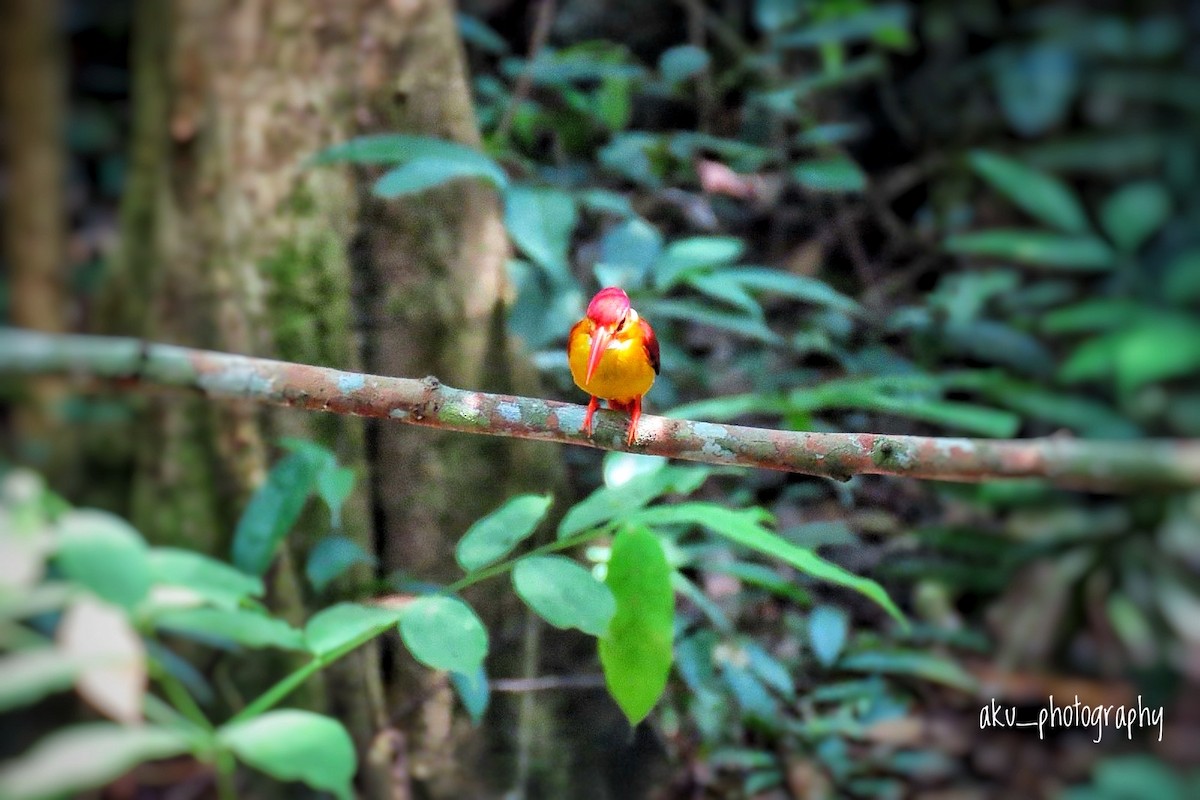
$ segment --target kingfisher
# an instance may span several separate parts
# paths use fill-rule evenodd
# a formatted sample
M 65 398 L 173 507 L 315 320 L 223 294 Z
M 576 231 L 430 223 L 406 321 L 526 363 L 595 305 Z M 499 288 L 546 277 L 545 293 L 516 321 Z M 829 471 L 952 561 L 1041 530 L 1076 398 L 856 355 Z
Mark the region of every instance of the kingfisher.
M 592 433 L 594 415 L 601 399 L 606 400 L 610 409 L 628 412 L 631 419 L 626 443 L 632 446 L 635 440 L 642 407 L 642 398 L 651 387 L 660 369 L 660 353 L 658 341 L 652 328 L 631 306 L 628 294 L 618 287 L 605 287 L 590 300 L 585 317 L 573 326 L 568 337 L 567 349 L 570 368 L 574 382 L 591 396 L 583 424 L 585 432 Z

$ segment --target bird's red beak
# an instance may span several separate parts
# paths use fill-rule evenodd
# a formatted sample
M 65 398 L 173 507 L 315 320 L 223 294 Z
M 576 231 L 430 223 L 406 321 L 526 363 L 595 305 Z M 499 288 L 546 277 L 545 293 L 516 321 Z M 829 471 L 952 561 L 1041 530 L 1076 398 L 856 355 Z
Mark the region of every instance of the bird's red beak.
M 598 326 L 592 334 L 592 341 L 587 366 L 586 381 L 590 383 L 604 353 L 612 339 L 612 330 L 607 326 Z

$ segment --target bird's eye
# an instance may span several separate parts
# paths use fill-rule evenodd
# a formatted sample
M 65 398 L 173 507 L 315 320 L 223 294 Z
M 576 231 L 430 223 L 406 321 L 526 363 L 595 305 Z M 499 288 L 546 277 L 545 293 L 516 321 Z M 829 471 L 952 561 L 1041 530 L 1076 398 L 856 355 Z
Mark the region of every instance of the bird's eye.
M 622 331 L 626 324 L 628 319 L 627 315 L 622 317 L 616 329 L 616 332 L 619 333 Z

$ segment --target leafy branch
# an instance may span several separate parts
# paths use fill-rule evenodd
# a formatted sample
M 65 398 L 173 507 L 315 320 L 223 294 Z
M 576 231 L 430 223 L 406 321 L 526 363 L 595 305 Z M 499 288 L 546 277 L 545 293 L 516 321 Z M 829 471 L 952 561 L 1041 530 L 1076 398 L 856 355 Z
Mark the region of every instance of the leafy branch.
M 432 376 L 421 379 L 388 377 L 154 343 L 139 339 L 50 334 L 7 328 L 0 330 L 0 373 L 15 375 L 61 374 L 117 381 L 121 386 L 157 385 L 197 391 L 212 399 L 240 399 L 309 410 L 383 418 L 416 425 L 470 433 L 531 439 L 642 453 L 717 465 L 772 469 L 845 480 L 856 474 L 884 474 L 924 479 L 974 482 L 1007 478 L 1041 478 L 1066 487 L 1095 490 L 1200 486 L 1200 442 L 1191 440 L 1092 441 L 1063 437 L 997 440 L 854 433 L 786 431 L 643 415 L 638 440 L 632 448 L 625 445 L 626 415 L 600 412 L 592 437 L 583 432 L 584 406 L 542 399 L 468 391 L 444 385 Z

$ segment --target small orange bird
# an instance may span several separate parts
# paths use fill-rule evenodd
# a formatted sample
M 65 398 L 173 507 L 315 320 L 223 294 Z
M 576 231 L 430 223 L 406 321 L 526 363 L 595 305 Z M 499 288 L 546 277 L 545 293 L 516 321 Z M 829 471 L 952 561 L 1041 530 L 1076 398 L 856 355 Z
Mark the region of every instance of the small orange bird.
M 584 430 L 591 435 L 594 415 L 601 399 L 606 400 L 610 409 L 630 412 L 630 424 L 627 441 L 630 446 L 634 443 L 642 406 L 642 398 L 651 387 L 660 369 L 660 353 L 658 343 L 652 327 L 633 310 L 627 294 L 618 287 L 608 287 L 599 291 L 590 301 L 585 317 L 573 326 L 569 334 L 567 347 L 570 369 L 575 383 L 591 396 L 584 421 Z

